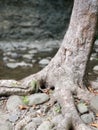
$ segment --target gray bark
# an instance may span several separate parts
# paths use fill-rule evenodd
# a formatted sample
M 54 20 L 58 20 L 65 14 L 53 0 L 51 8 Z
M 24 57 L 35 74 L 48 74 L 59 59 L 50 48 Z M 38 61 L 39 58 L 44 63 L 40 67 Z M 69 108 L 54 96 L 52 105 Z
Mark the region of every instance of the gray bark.
M 87 92 L 86 86 L 84 89 L 83 86 L 86 85 L 84 81 L 85 81 L 87 75 L 86 71 L 87 69 L 87 65 L 90 55 L 91 50 L 93 45 L 93 41 L 97 22 L 98 8 L 98 0 L 75 0 L 72 14 L 70 22 L 69 28 L 65 36 L 61 46 L 57 53 L 51 61 L 47 67 L 46 67 L 41 71 L 34 75 L 27 77 L 20 81 L 15 82 L 17 81 L 11 80 L 12 81 L 5 80 L 1 80 L 0 83 L 1 88 L 0 89 L 0 95 L 9 95 L 18 93 L 20 95 L 25 95 L 34 91 L 32 89 L 29 85 L 30 82 L 34 79 L 36 79 L 40 84 L 44 84 L 50 87 L 55 85 L 55 93 L 54 98 L 61 104 L 62 108 L 62 113 L 64 117 L 63 124 L 61 123 L 59 124 L 58 129 L 62 128 L 62 130 L 68 130 L 72 129 L 77 130 L 91 130 L 91 128 L 82 122 L 79 116 L 74 103 L 73 93 L 74 93 L 79 97 L 85 100 L 88 99 L 90 100 L 94 95 L 88 91 Z M 17 130 L 20 128 L 20 124 L 16 125 Z M 12 82 L 13 83 L 17 84 L 17 87 L 12 86 Z

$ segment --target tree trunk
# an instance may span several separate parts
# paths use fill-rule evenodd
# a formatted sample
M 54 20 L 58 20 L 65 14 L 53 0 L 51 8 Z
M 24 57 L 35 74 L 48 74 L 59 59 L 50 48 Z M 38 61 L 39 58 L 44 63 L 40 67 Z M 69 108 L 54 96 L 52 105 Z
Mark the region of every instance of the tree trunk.
M 30 86 L 30 82 L 34 79 L 35 79 L 40 82 L 40 85 L 45 85 L 49 87 L 54 86 L 55 88 L 55 98 L 61 105 L 62 109 L 62 113 L 64 117 L 64 123 L 62 124 L 60 123 L 57 129 L 64 130 L 91 130 L 91 128 L 85 125 L 81 120 L 75 107 L 74 102 L 73 94 L 76 94 L 76 96 L 85 100 L 89 99 L 90 100 L 92 98 L 93 94 L 92 94 L 86 89 L 87 83 L 87 66 L 91 51 L 94 42 L 94 38 L 97 21 L 98 9 L 98 0 L 75 0 L 71 18 L 68 30 L 65 36 L 61 46 L 57 53 L 51 61 L 48 66 L 47 66 L 41 71 L 36 74 L 27 77 L 20 81 L 8 80 L 1 80 L 0 83 L 1 88 L 0 89 L 0 95 L 10 95 L 12 94 L 25 95 L 29 93 L 32 93 L 33 90 Z M 12 83 L 13 83 L 17 84 L 17 88 L 13 87 Z M 15 130 L 18 130 L 18 126 L 17 129 Z

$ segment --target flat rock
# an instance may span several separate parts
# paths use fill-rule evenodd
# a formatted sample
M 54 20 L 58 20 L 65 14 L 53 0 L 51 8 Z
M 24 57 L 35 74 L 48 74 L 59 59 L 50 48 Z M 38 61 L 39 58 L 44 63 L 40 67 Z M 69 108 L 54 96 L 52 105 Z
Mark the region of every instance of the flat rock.
M 90 106 L 94 109 L 95 112 L 98 112 L 98 96 L 94 96 L 90 102 Z
M 31 106 L 34 105 L 41 104 L 49 100 L 49 96 L 47 94 L 43 93 L 35 93 L 37 94 L 33 94 L 29 96 L 28 97 L 29 103 L 27 104 Z
M 52 123 L 48 121 L 44 121 L 38 128 L 37 130 L 52 130 L 53 126 L 53 124 Z
M 88 110 L 87 106 L 83 103 L 79 103 L 77 106 L 78 111 L 82 114 L 87 112 Z
M 19 105 L 23 105 L 23 103 L 20 97 L 16 95 L 12 95 L 14 96 L 10 96 L 7 102 L 6 106 L 8 111 L 12 112 L 13 111 L 17 110 L 19 106 Z
M 95 120 L 94 114 L 92 113 L 88 113 L 90 114 L 85 114 L 81 115 L 81 120 L 82 118 L 83 122 L 88 123 L 90 123 Z

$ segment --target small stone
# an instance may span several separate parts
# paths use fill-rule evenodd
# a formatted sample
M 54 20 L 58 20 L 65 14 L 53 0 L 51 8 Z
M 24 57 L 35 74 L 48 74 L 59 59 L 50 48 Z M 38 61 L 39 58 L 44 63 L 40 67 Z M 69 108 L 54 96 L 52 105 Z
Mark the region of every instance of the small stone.
M 23 58 L 27 59 L 32 60 L 33 55 L 28 54 L 24 54 L 26 55 L 23 55 Z
M 86 123 L 92 123 L 90 122 L 94 121 L 95 118 L 94 115 L 90 114 L 83 114 L 82 116 L 81 114 L 81 119 Z
M 78 111 L 82 114 L 88 112 L 88 110 L 87 106 L 83 103 L 79 103 L 77 106 Z
M 32 64 L 29 64 L 28 62 L 28 64 L 23 61 L 24 62 L 11 63 L 10 62 L 6 64 L 7 67 L 13 69 L 14 69 L 20 66 L 21 67 L 28 67 L 26 66 L 32 67 Z
M 11 124 L 9 122 L 1 120 L 3 121 L 1 122 L 0 123 L 0 130 L 13 130 Z
M 37 130 L 52 130 L 53 126 L 53 124 L 52 123 L 48 121 L 44 121 L 38 128 Z
M 96 53 L 98 53 L 98 48 L 95 48 Z
M 27 52 L 30 54 L 34 54 L 38 52 L 37 50 L 31 50 Z
M 43 122 L 43 118 L 39 117 L 36 117 L 31 120 L 37 124 L 35 125 L 39 125 Z
M 8 111 L 12 112 L 13 111 L 17 110 L 19 106 L 19 105 L 23 105 L 23 103 L 20 97 L 16 95 L 12 95 L 14 96 L 10 96 L 7 102 L 6 106 Z
M 30 123 L 26 125 L 23 129 L 24 130 L 36 130 L 37 128 L 37 126 L 35 122 L 30 122 Z
M 38 93 L 28 96 L 29 103 L 27 104 L 31 106 L 34 105 L 41 104 L 49 100 L 49 96 L 47 94 L 43 93 Z
M 93 71 L 98 71 L 98 65 L 96 65 L 95 67 L 94 65 Z
M 18 58 L 18 54 L 16 53 L 11 53 L 11 58 L 15 58 L 14 59 Z
M 17 114 L 13 114 L 11 115 L 10 115 L 8 119 L 9 119 L 9 121 L 14 123 L 18 120 L 19 116 Z
M 95 46 L 98 46 L 98 40 L 95 41 Z
M 98 96 L 94 96 L 90 102 L 91 107 L 93 108 L 95 112 L 98 112 Z
M 47 65 L 49 62 L 49 60 L 47 59 L 43 59 L 39 61 L 39 64 L 43 65 Z

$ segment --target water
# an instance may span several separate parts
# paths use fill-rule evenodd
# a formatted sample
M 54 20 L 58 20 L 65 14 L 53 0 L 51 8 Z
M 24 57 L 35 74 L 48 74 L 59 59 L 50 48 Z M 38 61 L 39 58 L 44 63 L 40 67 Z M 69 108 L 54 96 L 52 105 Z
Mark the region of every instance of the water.
M 42 60 L 40 59 L 48 59 L 50 61 L 51 59 L 56 53 L 59 47 L 59 45 L 61 42 L 62 41 L 58 41 L 54 40 L 56 41 L 41 41 L 27 42 L 29 41 L 23 42 L 10 42 L 12 43 L 4 42 L 2 43 L 1 41 L 0 46 L 1 49 L 0 54 L 0 79 L 14 79 L 18 80 L 23 78 L 31 74 L 33 74 L 37 72 L 42 69 L 42 68 L 46 66 L 45 64 L 43 65 L 42 65 L 38 63 Z M 98 54 L 96 53 L 94 53 L 93 58 L 89 63 L 88 70 L 89 79 L 92 80 L 98 80 L 98 73 L 96 73 L 93 71 L 93 67 L 96 65 L 98 65 L 98 58 L 97 60 Z M 7 66 L 7 63 L 22 63 L 20 62 L 25 62 L 27 64 L 34 65 L 32 66 L 19 66 L 13 69 L 12 68 Z M 31 59 L 30 57 L 31 55 Z

